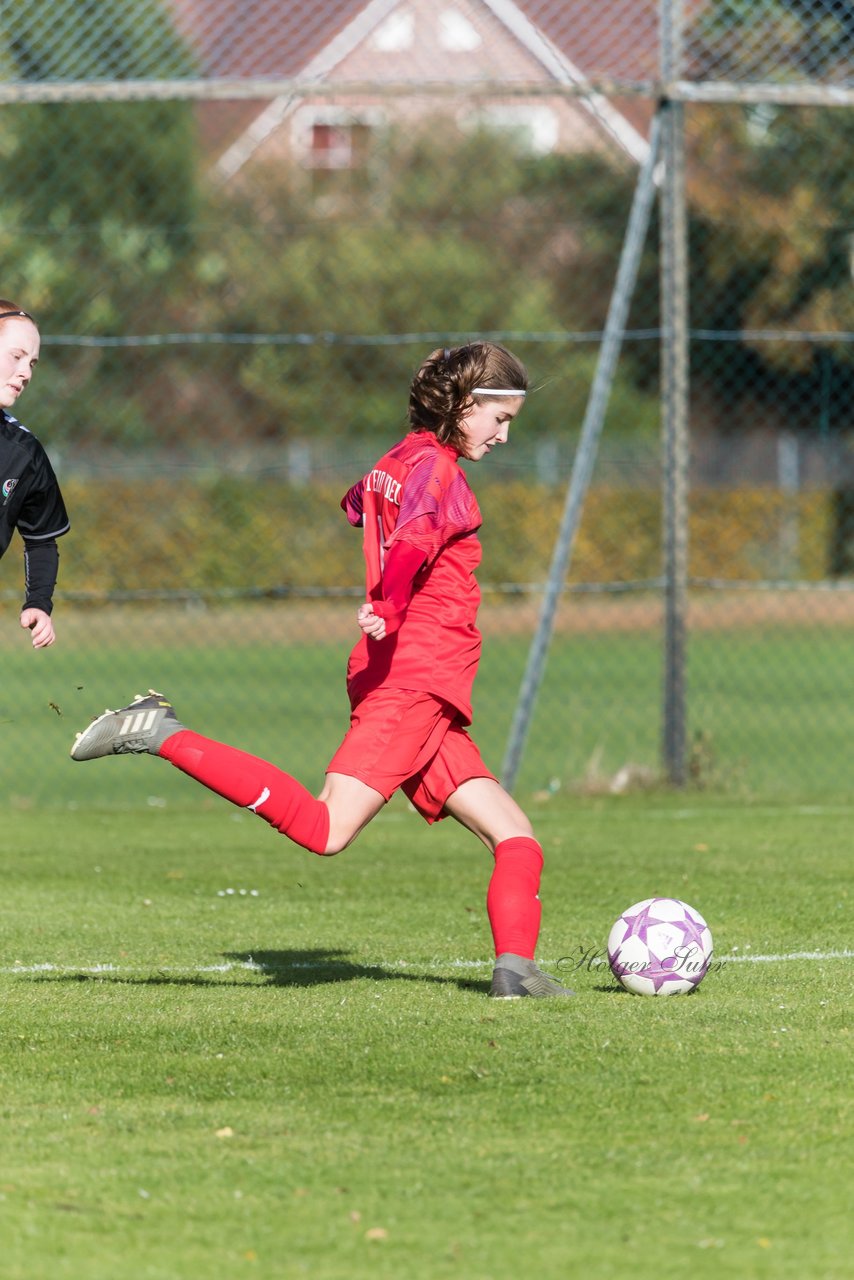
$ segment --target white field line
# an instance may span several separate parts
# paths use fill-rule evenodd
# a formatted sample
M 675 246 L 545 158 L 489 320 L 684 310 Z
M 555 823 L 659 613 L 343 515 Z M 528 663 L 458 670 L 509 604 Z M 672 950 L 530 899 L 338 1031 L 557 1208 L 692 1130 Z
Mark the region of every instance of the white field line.
M 92 965 L 60 965 L 48 962 L 37 964 L 0 967 L 0 975 L 8 976 L 45 974 L 134 975 L 153 973 L 187 976 L 247 971 L 262 974 L 273 971 L 300 970 L 314 970 L 335 967 L 335 963 L 297 962 L 280 966 L 269 966 L 249 960 L 201 966 L 131 966 L 103 963 Z M 823 951 L 805 951 L 770 954 L 732 954 L 714 957 L 713 963 L 720 965 L 744 963 L 784 963 L 796 961 L 822 961 L 854 959 L 854 950 L 845 948 Z M 544 968 L 557 967 L 571 958 L 573 967 L 606 967 L 604 956 L 589 953 L 583 958 L 564 957 L 560 960 L 538 961 Z M 492 961 L 455 959 L 449 962 L 435 961 L 436 969 L 491 970 Z M 413 967 L 412 962 L 401 960 L 380 962 L 359 964 L 364 970 L 393 968 L 406 969 Z M 426 963 L 418 962 L 418 969 L 428 967 Z
M 810 961 L 821 960 L 847 959 L 854 958 L 854 949 L 844 949 L 825 951 L 807 951 L 777 954 L 757 955 L 742 953 L 719 958 L 727 963 L 773 963 L 804 960 Z

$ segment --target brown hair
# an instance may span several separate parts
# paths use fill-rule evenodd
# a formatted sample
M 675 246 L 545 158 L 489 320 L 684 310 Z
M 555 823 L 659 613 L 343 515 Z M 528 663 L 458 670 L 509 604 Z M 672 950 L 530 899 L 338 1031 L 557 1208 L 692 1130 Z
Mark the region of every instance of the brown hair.
M 15 303 L 6 299 L 0 298 L 0 321 L 9 318 L 26 318 L 38 328 L 35 320 L 29 313 Z
M 482 398 L 474 389 L 518 390 L 522 395 L 527 388 L 527 372 L 519 359 L 499 344 L 487 341 L 477 341 L 463 346 L 436 349 L 427 357 L 412 380 L 409 398 L 409 421 L 411 429 L 431 431 L 440 442 L 459 448 L 464 442 L 461 421 L 473 403 L 482 403 Z

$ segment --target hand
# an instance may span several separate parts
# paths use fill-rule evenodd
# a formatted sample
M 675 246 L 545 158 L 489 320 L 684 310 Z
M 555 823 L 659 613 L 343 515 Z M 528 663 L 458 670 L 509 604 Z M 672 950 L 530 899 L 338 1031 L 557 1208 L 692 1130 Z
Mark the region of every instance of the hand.
M 386 624 L 385 619 L 375 614 L 372 603 L 368 602 L 360 606 L 357 617 L 358 625 L 366 636 L 375 640 L 383 640 L 386 635 Z
M 35 649 L 46 647 L 52 644 L 55 639 L 55 633 L 50 615 L 38 608 L 28 608 L 23 610 L 20 616 L 20 626 L 31 631 L 32 635 L 32 644 Z

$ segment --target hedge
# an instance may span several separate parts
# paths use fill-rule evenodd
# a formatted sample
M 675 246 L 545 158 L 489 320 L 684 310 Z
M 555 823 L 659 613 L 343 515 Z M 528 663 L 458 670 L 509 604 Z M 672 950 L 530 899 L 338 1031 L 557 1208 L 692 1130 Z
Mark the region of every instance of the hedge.
M 100 594 L 132 591 L 187 590 L 199 592 L 256 588 L 338 588 L 358 584 L 362 576 L 359 540 L 339 508 L 341 489 L 328 486 L 295 487 L 276 481 L 234 478 L 178 480 L 171 477 L 114 481 L 72 479 L 62 484 L 74 527 L 62 546 L 61 586 L 64 591 Z M 815 490 L 792 497 L 767 488 L 724 490 L 702 489 L 691 493 L 690 538 L 690 575 L 753 581 L 776 577 L 818 581 L 828 574 L 833 515 L 833 492 Z M 589 491 L 572 558 L 571 581 L 604 583 L 654 578 L 661 574 L 660 496 L 655 490 L 602 486 Z M 561 514 L 563 494 L 552 487 L 517 483 L 489 485 L 478 495 L 484 518 L 482 582 L 541 583 L 546 575 Z

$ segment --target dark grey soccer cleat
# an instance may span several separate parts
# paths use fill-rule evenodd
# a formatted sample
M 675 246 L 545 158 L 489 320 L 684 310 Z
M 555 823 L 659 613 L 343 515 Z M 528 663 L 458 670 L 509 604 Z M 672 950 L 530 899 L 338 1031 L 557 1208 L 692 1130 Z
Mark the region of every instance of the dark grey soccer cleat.
M 555 979 L 544 973 L 538 968 L 533 960 L 510 953 L 505 953 L 497 957 L 493 973 L 490 993 L 490 997 L 507 999 L 522 997 L 566 997 L 575 995 L 574 991 L 564 987 Z
M 177 719 L 171 703 L 160 694 L 150 689 L 149 695 L 137 695 L 130 705 L 115 711 L 107 710 L 77 736 L 70 753 L 72 758 L 79 761 L 112 755 L 149 753 L 156 755 L 165 739 L 183 728 Z

